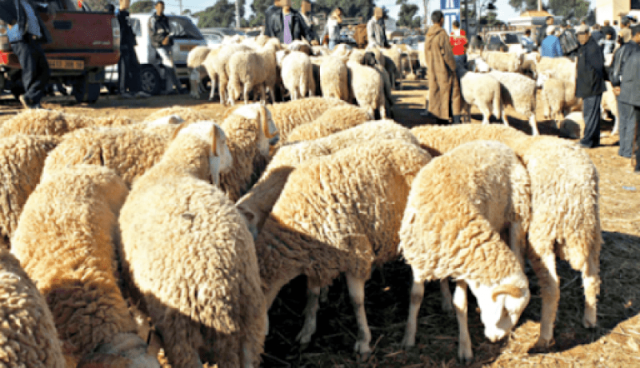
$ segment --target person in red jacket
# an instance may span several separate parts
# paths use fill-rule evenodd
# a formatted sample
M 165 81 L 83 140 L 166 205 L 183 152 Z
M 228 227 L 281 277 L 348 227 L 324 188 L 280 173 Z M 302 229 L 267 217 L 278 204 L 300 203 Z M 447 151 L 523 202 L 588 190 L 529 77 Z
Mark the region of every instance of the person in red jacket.
M 456 61 L 456 64 L 466 68 L 466 46 L 468 42 L 465 31 L 460 29 L 460 24 L 457 20 L 453 22 L 453 29 L 450 35 L 450 42 L 452 46 L 453 54 Z

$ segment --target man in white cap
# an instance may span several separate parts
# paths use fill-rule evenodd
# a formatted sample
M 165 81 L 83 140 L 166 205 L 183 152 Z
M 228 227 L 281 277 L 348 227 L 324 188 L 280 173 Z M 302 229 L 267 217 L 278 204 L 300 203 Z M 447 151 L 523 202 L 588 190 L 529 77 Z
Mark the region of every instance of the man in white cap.
M 585 25 L 581 25 L 577 31 L 578 40 L 581 45 L 578 51 L 577 69 L 576 78 L 576 91 L 575 96 L 579 98 L 583 98 L 583 109 L 585 125 L 584 136 L 580 142 L 580 146 L 584 148 L 594 148 L 599 146 L 600 134 L 600 105 L 603 92 L 606 90 L 604 78 L 605 71 L 604 66 L 604 58 L 600 48 L 597 44 L 590 36 L 589 27 Z

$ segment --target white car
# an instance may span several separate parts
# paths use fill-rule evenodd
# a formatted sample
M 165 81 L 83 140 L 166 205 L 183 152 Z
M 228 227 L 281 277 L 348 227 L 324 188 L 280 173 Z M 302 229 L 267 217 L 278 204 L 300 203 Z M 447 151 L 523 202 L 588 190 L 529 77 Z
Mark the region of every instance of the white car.
M 165 90 L 165 70 L 151 43 L 149 25 L 152 14 L 132 14 L 130 18 L 131 26 L 136 38 L 136 52 L 141 68 L 142 91 L 153 95 Z M 207 45 L 207 41 L 199 30 L 189 17 L 172 15 L 166 15 L 169 19 L 174 42 L 173 49 L 173 57 L 178 77 L 183 83 L 188 83 L 190 72 L 187 66 L 188 53 L 196 46 Z M 118 78 L 117 65 L 113 65 L 106 68 L 105 84 L 110 87 L 116 88 Z

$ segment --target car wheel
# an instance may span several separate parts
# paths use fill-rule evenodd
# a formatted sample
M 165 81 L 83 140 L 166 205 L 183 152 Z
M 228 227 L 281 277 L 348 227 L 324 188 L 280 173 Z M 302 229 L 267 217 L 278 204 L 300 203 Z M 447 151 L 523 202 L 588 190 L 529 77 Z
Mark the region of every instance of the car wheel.
M 159 74 L 156 69 L 152 66 L 144 66 L 141 70 L 141 81 L 142 91 L 143 91 L 151 95 L 156 95 L 160 93 L 162 89 L 161 87 L 163 82 Z
M 88 83 L 86 78 L 81 78 L 76 81 L 73 85 L 73 89 L 72 93 L 78 103 L 86 102 L 91 104 L 96 102 L 99 98 L 100 94 L 101 84 L 99 83 Z

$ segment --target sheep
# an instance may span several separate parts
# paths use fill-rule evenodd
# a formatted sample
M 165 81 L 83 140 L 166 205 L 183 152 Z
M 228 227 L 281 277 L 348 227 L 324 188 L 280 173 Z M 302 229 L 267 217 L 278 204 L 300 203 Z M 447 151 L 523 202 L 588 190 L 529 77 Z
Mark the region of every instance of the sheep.
M 471 105 L 476 105 L 483 115 L 482 124 L 489 124 L 489 119 L 492 114 L 497 118 L 502 118 L 504 124 L 509 126 L 502 104 L 500 83 L 495 79 L 489 75 L 467 71 L 460 64 L 456 68 L 456 72 L 460 80 L 461 91 L 464 108 L 465 108 L 468 121 L 470 121 L 470 115 Z
M 391 80 L 389 75 L 385 69 L 377 60 L 374 53 L 367 51 L 363 59 L 363 65 L 368 66 L 378 71 L 383 82 L 383 89 L 385 101 L 385 108 L 389 113 L 389 117 L 393 119 L 393 113 L 392 106 L 394 105 L 391 93 L 392 87 Z
M 58 335 L 63 344 L 62 348 L 68 367 L 75 367 L 81 359 L 91 360 L 90 354 L 96 352 L 129 358 L 127 367 L 159 367 L 157 360 L 147 353 L 147 345 L 136 333 L 136 326 L 120 291 L 117 278 L 116 243 L 120 242 L 117 221 L 119 210 L 129 192 L 124 183 L 111 169 L 89 165 L 78 165 L 57 170 L 46 175 L 25 204 L 18 227 L 12 239 L 12 251 L 45 298 L 53 316 Z
M 576 62 L 568 58 L 564 57 L 559 58 L 541 57 L 536 66 L 536 72 L 539 79 L 543 75 L 553 78 L 559 79 L 568 82 L 576 82 Z
M 330 55 L 330 51 L 326 47 L 322 46 L 312 46 L 311 51 L 311 55 L 316 56 L 328 56 Z
M 497 140 L 506 144 L 514 150 L 527 169 L 531 180 L 532 216 L 528 238 L 530 246 L 527 253 L 540 284 L 543 304 L 540 335 L 535 348 L 546 348 L 553 342 L 553 328 L 560 294 L 558 277 L 556 271 L 556 255 L 561 259 L 569 262 L 572 268 L 581 272 L 585 296 L 585 307 L 583 322 L 584 327 L 596 327 L 597 296 L 600 288 L 599 259 L 602 241 L 599 208 L 598 173 L 595 166 L 585 151 L 556 137 L 530 137 L 514 129 L 498 125 L 480 126 L 463 125 L 454 127 L 421 127 L 410 130 L 432 155 L 441 154 L 467 142 L 482 139 Z
M 347 44 L 341 44 L 343 43 L 336 45 L 334 49 L 329 53 L 333 56 L 342 57 L 348 57 L 351 51 L 353 51 L 352 47 Z
M 274 89 L 276 84 L 277 77 L 276 76 L 277 71 L 275 54 L 277 50 L 275 46 L 271 43 L 267 43 L 264 47 L 257 51 L 243 52 L 238 52 L 232 55 L 227 64 L 227 72 L 229 79 L 229 103 L 233 105 L 243 91 L 244 104 L 248 104 L 248 93 L 252 90 L 257 87 L 261 93 L 263 101 L 265 98 L 265 88 L 269 89 L 272 101 L 275 101 Z M 220 89 L 223 87 L 221 82 Z
M 573 108 L 577 108 L 581 110 L 582 99 L 575 96 L 576 86 L 575 81 L 570 82 L 554 78 L 550 78 L 546 75 L 541 75 L 537 82 L 539 87 L 541 82 L 543 87 L 541 96 L 544 103 L 544 114 L 545 118 L 553 118 L 556 125 L 556 128 L 560 118 L 572 111 Z
M 311 141 L 293 143 L 282 146 L 273 157 L 259 181 L 252 187 L 250 191 L 237 201 L 236 206 L 245 216 L 250 230 L 253 234 L 258 234 L 281 192 L 291 171 L 300 164 L 310 159 L 335 153 L 352 145 L 368 141 L 383 140 L 400 140 L 409 144 L 418 145 L 419 143 L 409 130 L 390 120 L 367 122 L 352 128 Z
M 284 86 L 289 92 L 291 96 L 291 100 L 295 100 L 306 97 L 308 92 L 310 97 L 315 95 L 315 84 L 313 80 L 313 74 L 312 65 L 308 55 L 299 51 L 295 51 L 290 53 L 282 60 L 281 75 Z
M 80 115 L 70 114 L 52 110 L 36 109 L 31 109 L 20 113 L 11 119 L 3 123 L 0 129 L 0 137 L 8 137 L 15 134 L 61 136 L 74 130 L 92 126 L 124 126 L 133 124 L 133 121 L 127 118 L 112 116 L 100 118 L 93 118 Z
M 10 249 L 10 240 L 17 227 L 23 207 L 29 197 L 40 181 L 41 174 L 48 154 L 59 144 L 61 138 L 50 136 L 32 136 L 17 134 L 9 137 L 0 139 L 0 174 L 3 178 L 4 183 L 0 188 L 0 248 Z
M 312 53 L 312 48 L 310 44 L 305 40 L 295 40 L 288 45 L 288 49 L 294 52 L 300 52 L 305 54 L 309 57 Z
M 383 54 L 379 47 L 373 46 L 368 46 L 365 50 L 365 54 L 368 52 L 373 54 L 377 63 L 384 67 L 386 59 L 383 58 Z
M 7 250 L 0 249 L 0 309 L 2 314 L 3 326 L 0 332 L 0 365 L 4 367 L 55 368 L 67 368 L 63 354 L 61 342 L 57 337 L 57 333 L 53 318 L 44 298 L 37 288 L 35 284 L 20 265 L 19 261 Z
M 487 73 L 491 71 L 491 67 L 480 57 L 474 59 L 469 61 L 468 69 L 474 72 L 479 73 Z
M 160 119 L 175 115 L 181 118 L 182 122 L 186 122 L 188 123 L 200 121 L 204 121 L 210 118 L 198 110 L 192 108 L 176 105 L 174 106 L 158 110 L 152 113 L 145 118 L 142 122 L 147 123 L 158 122 Z
M 278 132 L 268 108 L 261 104 L 252 104 L 239 108 L 226 118 L 220 126 L 226 134 L 227 144 L 235 165 L 227 172 L 220 175 L 220 187 L 229 197 L 234 203 L 245 193 L 249 186 L 259 178 L 268 161 L 271 146 L 275 145 L 279 139 Z
M 365 53 L 365 51 L 363 50 L 358 49 L 354 49 L 350 52 L 348 61 L 352 61 L 358 63 L 358 64 L 362 64 Z
M 187 59 L 187 67 L 191 69 L 190 82 L 191 97 L 198 99 L 200 98 L 200 93 L 205 90 L 202 82 L 205 76 L 207 76 L 207 70 L 204 64 L 208 57 L 214 58 L 221 49 L 220 44 L 215 47 L 203 46 L 197 46 L 189 52 Z M 212 94 L 215 90 L 215 79 L 211 79 Z
M 574 139 L 580 139 L 583 135 L 585 126 L 584 117 L 582 112 L 572 112 L 563 118 L 560 124 L 559 129 L 562 135 L 569 138 Z
M 493 71 L 487 74 L 496 79 L 501 85 L 501 95 L 503 104 L 508 104 L 513 106 L 517 112 L 527 116 L 530 125 L 532 129 L 532 135 L 536 136 L 539 135 L 535 114 L 536 108 L 536 82 L 521 74 Z
M 523 270 L 524 265 L 517 253 L 524 249 L 526 229 L 530 215 L 530 198 L 526 171 L 513 151 L 502 143 L 491 141 L 475 141 L 461 146 L 435 159 L 420 171 L 411 188 L 400 230 L 399 250 L 412 269 L 414 282 L 411 292 L 408 322 L 402 345 L 409 347 L 414 345 L 418 314 L 424 293 L 424 282 L 451 277 L 457 280 L 454 302 L 459 328 L 458 358 L 462 361 L 470 361 L 473 357 L 467 323 L 467 285 L 476 296 L 485 328 L 485 336 L 493 342 L 500 340 L 514 327 L 530 299 L 528 280 Z M 509 227 L 513 252 L 500 238 L 501 231 Z
M 388 61 L 390 61 L 393 63 L 396 69 L 396 73 L 393 77 L 393 79 L 400 79 L 404 78 L 404 71 L 402 67 L 402 51 L 395 44 L 389 49 L 382 49 L 382 54 L 388 59 L 385 59 L 385 66 Z M 395 82 L 394 85 L 395 87 Z
M 323 98 L 335 98 L 347 101 L 349 100 L 349 87 L 348 70 L 345 62 L 339 57 L 326 57 L 320 67 L 320 82 Z
M 481 54 L 483 58 L 491 68 L 499 71 L 506 72 L 516 73 L 520 71 L 522 64 L 522 56 L 514 53 L 508 53 L 493 51 L 485 51 Z
M 157 134 L 143 130 L 116 128 L 86 128 L 68 134 L 63 142 L 54 149 L 44 163 L 44 172 L 50 172 L 69 165 L 89 164 L 107 167 L 114 170 L 122 179 L 129 188 L 134 180 L 142 175 L 160 160 L 168 142 L 167 138 Z
M 608 110 L 614 117 L 614 126 L 610 134 L 612 136 L 618 134 L 619 122 L 619 116 L 617 98 L 613 92 L 612 86 L 610 82 L 606 80 L 606 91 L 603 93 L 601 101 L 601 109 L 603 114 L 603 118 L 606 118 L 605 114 Z
M 209 98 L 210 101 L 213 101 L 214 97 L 216 83 L 217 81 L 221 104 L 227 104 L 227 96 L 226 94 L 229 81 L 228 68 L 228 64 L 231 57 L 238 52 L 248 52 L 254 50 L 250 47 L 245 45 L 230 45 L 221 48 L 217 53 L 213 52 L 209 54 L 207 58 L 203 64 L 211 80 L 212 86 Z
M 143 312 L 150 316 L 162 338 L 167 359 L 173 367 L 202 367 L 203 361 L 222 367 L 258 367 L 265 334 L 266 312 L 253 240 L 242 218 L 224 192 L 216 188 L 219 174 L 229 170 L 233 164 L 223 130 L 211 122 L 198 122 L 186 126 L 179 130 L 159 163 L 136 181 L 121 211 L 123 273 L 128 285 L 142 300 Z
M 351 88 L 359 106 L 365 109 L 370 115 L 374 115 L 375 110 L 379 110 L 381 119 L 386 118 L 386 105 L 384 80 L 378 71 L 374 69 L 350 60 L 347 65 L 351 75 Z
M 351 128 L 371 120 L 373 117 L 360 108 L 352 105 L 340 106 L 328 110 L 317 119 L 310 123 L 299 126 L 291 131 L 287 139 L 288 143 L 300 141 L 311 140 L 324 137 L 343 130 Z
M 279 290 L 294 277 L 305 274 L 311 287 L 305 325 L 297 338 L 304 344 L 308 343 L 315 330 L 315 316 L 320 288 L 329 285 L 340 273 L 345 272 L 357 319 L 360 333 L 354 351 L 363 355 L 370 354 L 369 342 L 371 338 L 364 309 L 364 284 L 369 277 L 373 265 L 379 265 L 396 258 L 397 235 L 403 210 L 412 180 L 421 167 L 429 163 L 430 155 L 414 145 L 401 141 L 384 140 L 368 142 L 354 145 L 332 155 L 311 160 L 300 166 L 290 174 L 286 184 L 255 243 L 267 306 L 271 305 Z

